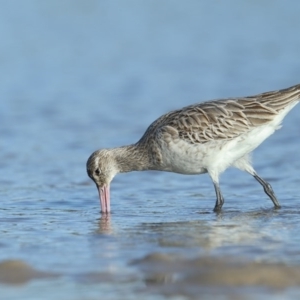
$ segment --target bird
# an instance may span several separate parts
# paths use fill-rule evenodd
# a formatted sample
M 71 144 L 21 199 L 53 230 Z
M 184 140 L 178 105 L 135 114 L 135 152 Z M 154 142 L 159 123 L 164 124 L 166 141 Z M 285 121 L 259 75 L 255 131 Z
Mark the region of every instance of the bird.
M 96 184 L 100 200 L 101 212 L 108 215 L 111 211 L 110 204 L 110 184 L 116 174 L 126 172 L 151 170 L 172 172 L 189 175 L 194 175 L 208 173 L 213 183 L 216 195 L 216 201 L 213 211 L 220 212 L 224 203 L 224 198 L 220 188 L 219 180 L 220 174 L 230 167 L 234 167 L 250 174 L 259 182 L 273 203 L 275 208 L 281 207 L 270 184 L 258 175 L 253 167 L 251 159 L 251 152 L 277 130 L 281 128 L 282 121 L 288 113 L 300 101 L 300 84 L 288 88 L 259 94 L 252 96 L 220 99 L 203 102 L 187 106 L 183 108 L 171 111 L 156 119 L 147 129 L 141 138 L 136 143 L 120 147 L 100 149 L 92 153 L 87 162 L 87 174 Z

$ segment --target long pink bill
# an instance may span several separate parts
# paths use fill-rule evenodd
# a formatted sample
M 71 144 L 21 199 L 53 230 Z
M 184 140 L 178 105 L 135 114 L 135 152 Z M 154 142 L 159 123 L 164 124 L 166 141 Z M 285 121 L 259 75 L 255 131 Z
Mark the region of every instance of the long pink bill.
M 101 210 L 102 213 L 110 213 L 110 186 L 108 185 L 109 186 L 98 187 L 99 196 L 100 200 Z

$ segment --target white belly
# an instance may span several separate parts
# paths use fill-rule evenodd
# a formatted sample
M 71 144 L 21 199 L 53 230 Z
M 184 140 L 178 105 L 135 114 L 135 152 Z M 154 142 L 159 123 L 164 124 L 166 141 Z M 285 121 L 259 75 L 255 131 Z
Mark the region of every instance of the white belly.
M 230 140 L 216 140 L 203 144 L 190 144 L 183 140 L 180 140 L 175 142 L 161 143 L 162 160 L 163 162 L 161 170 L 185 174 L 197 174 L 206 173 L 208 169 L 214 169 L 222 172 L 236 161 L 252 151 L 258 146 L 275 131 L 274 126 L 267 125 L 258 127 L 247 133 Z
M 192 145 L 182 140 L 176 143 L 172 143 L 172 142 L 168 144 L 162 143 L 162 159 L 163 163 L 162 168 L 163 171 L 167 171 L 184 174 L 197 174 L 206 173 L 207 171 L 203 164 L 204 159 L 206 154 L 203 145 Z
M 257 147 L 276 130 L 280 128 L 280 125 L 284 117 L 297 103 L 292 103 L 287 107 L 271 121 L 263 126 L 255 127 L 251 130 L 232 139 L 218 139 L 202 144 L 191 144 L 179 138 L 172 139 L 170 134 L 168 138 L 160 140 L 160 144 L 162 157 L 162 165 L 159 170 L 174 172 L 184 174 L 199 174 L 208 172 L 208 170 L 214 170 L 220 173 L 233 164 L 238 160 L 254 150 Z

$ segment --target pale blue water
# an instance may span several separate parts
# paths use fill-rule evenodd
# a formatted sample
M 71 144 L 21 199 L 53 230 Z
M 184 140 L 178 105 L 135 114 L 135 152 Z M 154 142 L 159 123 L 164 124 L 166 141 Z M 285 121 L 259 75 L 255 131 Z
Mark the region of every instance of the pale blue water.
M 267 296 L 296 299 L 300 296 L 298 285 L 286 284 L 280 289 L 262 283 L 224 286 L 218 283 L 206 286 L 194 278 L 186 281 L 187 271 L 181 266 L 171 273 L 171 278 L 153 283 L 153 276 L 164 276 L 154 262 L 152 270 L 143 268 L 141 262 L 154 253 L 180 256 L 187 265 L 192 258 L 238 259 L 245 263 L 254 262 L 275 264 L 280 263 L 300 268 L 299 208 L 300 200 L 299 106 L 295 108 L 286 118 L 282 129 L 264 143 L 254 154 L 254 165 L 260 175 L 271 183 L 283 207 L 277 211 L 254 179 L 238 171 L 228 170 L 220 180 L 226 203 L 220 216 L 212 212 L 215 200 L 214 189 L 208 176 L 187 176 L 155 172 L 130 173 L 117 176 L 112 184 L 112 214 L 109 220 L 101 217 L 98 196 L 94 185 L 86 175 L 85 164 L 90 154 L 98 148 L 134 143 L 154 119 L 169 110 L 214 98 L 249 95 L 290 86 L 300 82 L 300 19 L 300 2 L 296 1 L 159 1 L 41 1 L 0 1 L 0 198 L 0 263 L 7 260 L 21 260 L 35 269 L 57 275 L 53 278 L 33 279 L 18 285 L 2 282 L 0 268 L 0 299 L 73 299 L 184 299 L 229 299 L 233 297 L 263 299 Z

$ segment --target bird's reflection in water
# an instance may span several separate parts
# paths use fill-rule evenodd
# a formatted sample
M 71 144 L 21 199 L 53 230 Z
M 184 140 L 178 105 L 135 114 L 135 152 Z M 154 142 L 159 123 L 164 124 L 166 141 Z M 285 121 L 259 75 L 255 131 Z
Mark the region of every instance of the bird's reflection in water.
M 109 235 L 113 234 L 113 228 L 111 224 L 111 215 L 109 214 L 102 214 L 98 222 L 98 233 L 103 234 Z

